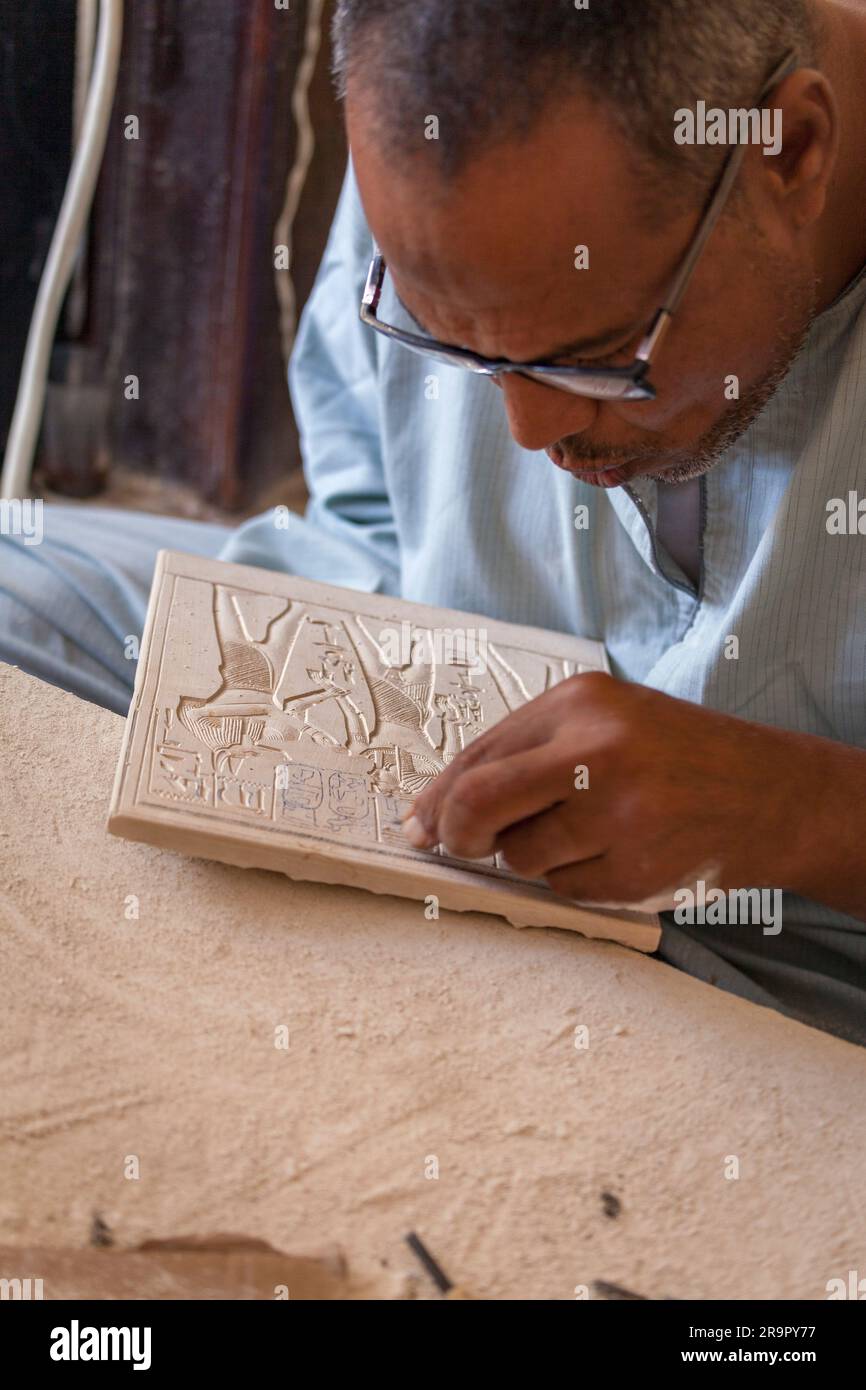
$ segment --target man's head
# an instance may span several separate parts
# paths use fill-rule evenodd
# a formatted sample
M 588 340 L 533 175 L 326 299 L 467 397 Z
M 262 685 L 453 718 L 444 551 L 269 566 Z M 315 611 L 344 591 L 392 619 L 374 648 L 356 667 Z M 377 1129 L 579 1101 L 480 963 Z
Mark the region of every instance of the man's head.
M 674 481 L 703 472 L 749 424 L 789 369 L 814 312 L 818 294 L 816 240 L 837 151 L 837 113 L 829 82 L 810 67 L 822 45 L 810 0 L 595 0 L 585 10 L 559 0 L 340 0 L 335 22 L 336 64 L 362 200 L 402 301 L 426 333 L 491 358 L 627 366 L 670 286 L 730 147 L 676 142 L 677 112 L 755 107 L 770 71 L 792 49 L 804 67 L 784 82 L 770 104 L 783 110 L 783 147 L 770 159 L 759 146 L 748 149 L 729 210 L 714 233 L 652 373 L 658 400 L 632 403 L 588 401 L 513 374 L 500 377 L 513 436 L 527 449 L 543 449 L 574 474 L 610 487 L 647 472 Z

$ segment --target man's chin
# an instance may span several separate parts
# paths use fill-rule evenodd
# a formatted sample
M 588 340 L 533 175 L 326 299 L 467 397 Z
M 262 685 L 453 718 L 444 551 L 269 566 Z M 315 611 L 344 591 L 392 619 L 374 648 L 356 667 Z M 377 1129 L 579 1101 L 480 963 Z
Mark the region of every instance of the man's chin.
M 688 459 L 669 454 L 618 461 L 614 464 L 587 465 L 582 462 L 568 463 L 564 462 L 557 465 L 578 481 L 606 490 L 616 488 L 639 478 L 651 478 L 671 484 L 683 483 L 699 477 L 711 469 L 717 460 L 717 456 L 698 455 Z
M 656 474 L 659 468 L 664 466 L 664 460 L 633 459 L 619 461 L 614 464 L 587 465 L 581 462 L 572 463 L 563 463 L 558 465 L 578 481 L 600 488 L 609 489 L 619 487 L 638 477 Z

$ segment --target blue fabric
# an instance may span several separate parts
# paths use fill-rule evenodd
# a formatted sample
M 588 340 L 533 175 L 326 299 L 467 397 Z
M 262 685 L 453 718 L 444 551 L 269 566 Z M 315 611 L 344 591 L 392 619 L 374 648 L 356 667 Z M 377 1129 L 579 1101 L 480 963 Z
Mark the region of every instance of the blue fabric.
M 43 515 L 43 538 L 40 544 L 27 544 L 23 538 L 0 535 L 0 659 L 93 702 L 126 715 L 135 677 L 135 659 L 143 628 L 156 554 L 162 547 L 216 556 L 232 532 L 225 527 L 96 507 L 46 506 Z
M 698 596 L 655 538 L 656 488 L 651 480 L 608 492 L 592 489 L 554 468 L 545 454 L 523 451 L 509 436 L 501 395 L 485 380 L 411 355 L 362 326 L 357 312 L 371 253 L 371 240 L 350 169 L 313 295 L 302 318 L 289 376 L 312 499 L 305 518 L 270 511 L 234 529 L 84 508 L 45 508 L 45 541 L 28 549 L 19 538 L 0 537 L 0 657 L 113 709 L 126 710 L 134 666 L 124 655 L 123 637 L 141 631 L 155 552 L 161 547 L 180 549 L 604 640 L 616 675 L 749 719 L 866 748 L 866 549 L 863 536 L 829 533 L 827 503 L 858 491 L 866 498 L 865 274 L 815 322 L 800 360 L 752 428 L 703 480 L 703 589 Z M 866 1044 L 866 924 L 804 900 L 786 896 L 782 936 L 764 937 L 759 928 L 665 927 L 662 955 L 691 973 Z M 381 317 L 406 322 L 398 302 L 386 283 Z M 573 526 L 576 506 L 589 509 L 586 530 Z M 731 635 L 739 638 L 739 660 L 724 654 Z

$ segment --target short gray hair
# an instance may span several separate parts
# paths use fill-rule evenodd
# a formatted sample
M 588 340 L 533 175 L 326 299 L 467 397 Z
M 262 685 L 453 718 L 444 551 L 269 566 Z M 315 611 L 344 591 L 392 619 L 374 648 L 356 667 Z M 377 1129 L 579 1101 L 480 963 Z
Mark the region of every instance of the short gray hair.
M 424 148 L 434 156 L 443 179 L 456 177 L 476 155 L 503 142 L 530 134 L 549 100 L 576 87 L 604 105 L 626 134 L 641 167 L 676 169 L 688 187 L 707 188 L 726 152 L 716 147 L 675 145 L 674 113 L 703 99 L 709 107 L 754 107 L 766 78 L 787 50 L 794 50 L 802 65 L 815 65 L 820 37 L 811 0 L 588 0 L 588 9 L 577 8 L 576 0 L 338 0 L 333 25 L 337 93 L 344 98 L 350 76 L 373 93 L 377 134 L 393 156 L 407 156 Z M 432 115 L 439 117 L 440 139 L 424 140 L 425 121 Z

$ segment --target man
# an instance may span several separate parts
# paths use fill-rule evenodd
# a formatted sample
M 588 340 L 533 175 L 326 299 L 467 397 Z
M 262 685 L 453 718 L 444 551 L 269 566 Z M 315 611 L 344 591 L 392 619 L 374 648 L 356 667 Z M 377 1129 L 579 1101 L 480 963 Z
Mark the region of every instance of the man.
M 94 513 L 48 515 L 45 542 L 4 567 L 0 654 L 122 709 L 130 681 L 117 646 L 140 616 L 153 548 L 163 543 L 604 640 L 616 678 L 579 677 L 555 689 L 475 742 L 418 800 L 406 833 L 418 848 L 442 839 L 454 853 L 480 857 L 500 848 L 517 871 L 546 877 L 555 890 L 587 902 L 672 904 L 685 889 L 785 889 L 783 927 L 665 919 L 662 957 L 703 978 L 866 1044 L 866 865 L 860 844 L 866 813 L 866 400 L 866 121 L 864 5 L 818 0 L 593 0 L 583 9 L 568 0 L 341 0 L 335 24 L 353 162 L 291 369 L 312 500 L 306 519 L 280 531 L 266 515 L 232 535 L 124 521 L 140 549 L 120 561 L 117 537 L 95 533 Z

